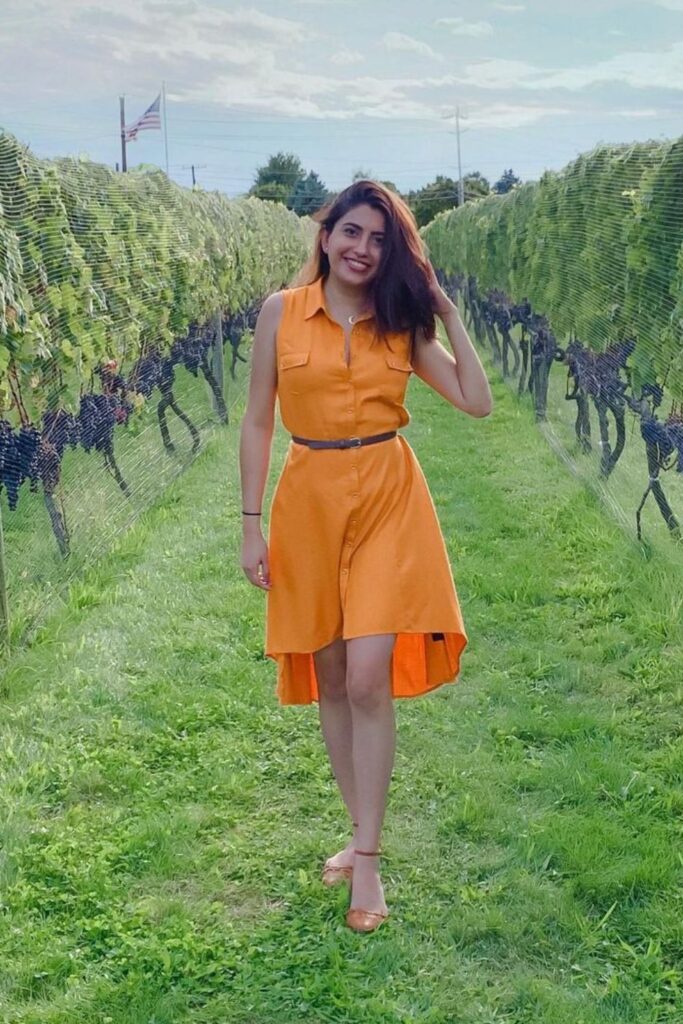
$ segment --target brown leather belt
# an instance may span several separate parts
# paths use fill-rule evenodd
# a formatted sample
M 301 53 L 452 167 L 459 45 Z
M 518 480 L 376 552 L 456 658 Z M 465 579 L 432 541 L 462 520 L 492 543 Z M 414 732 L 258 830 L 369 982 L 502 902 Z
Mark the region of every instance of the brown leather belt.
M 377 443 L 394 438 L 397 434 L 397 430 L 392 431 L 365 437 L 354 437 L 337 440 L 315 440 L 302 438 L 297 436 L 291 435 L 292 441 L 298 444 L 305 445 L 313 449 L 342 449 L 359 447 Z

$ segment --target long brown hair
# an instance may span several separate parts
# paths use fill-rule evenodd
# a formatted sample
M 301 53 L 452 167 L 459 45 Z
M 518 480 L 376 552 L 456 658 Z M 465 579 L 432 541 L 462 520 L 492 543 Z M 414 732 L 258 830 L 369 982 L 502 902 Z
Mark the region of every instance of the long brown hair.
M 410 330 L 412 347 L 417 329 L 422 328 L 428 340 L 435 336 L 435 321 L 429 287 L 426 255 L 413 213 L 403 199 L 380 183 L 369 179 L 360 179 L 338 194 L 334 200 L 311 216 L 320 226 L 311 255 L 292 282 L 292 288 L 312 283 L 320 277 L 327 278 L 330 268 L 328 256 L 322 249 L 322 231 L 331 232 L 338 220 L 356 206 L 364 204 L 380 211 L 384 215 L 385 231 L 381 257 L 377 273 L 370 284 L 369 296 L 374 305 L 377 334 L 383 339 L 389 332 Z

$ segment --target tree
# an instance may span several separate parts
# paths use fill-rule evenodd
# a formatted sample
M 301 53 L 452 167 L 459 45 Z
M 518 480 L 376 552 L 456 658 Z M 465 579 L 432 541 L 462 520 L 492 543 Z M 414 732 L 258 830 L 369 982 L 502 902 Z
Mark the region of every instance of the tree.
M 491 187 L 489 181 L 478 170 L 465 176 L 464 181 L 464 197 L 466 202 L 473 199 L 478 199 L 491 193 Z
M 421 189 L 409 192 L 406 198 L 415 216 L 419 227 L 426 225 L 440 212 L 457 207 L 459 203 L 459 184 L 457 180 L 443 175 L 437 175 L 436 179 Z M 464 202 L 479 198 L 490 193 L 490 186 L 488 181 L 479 171 L 469 173 L 464 179 L 463 184 Z
M 325 205 L 329 198 L 329 194 L 325 185 L 314 171 L 310 171 L 307 177 L 297 182 L 291 196 L 290 202 L 286 204 L 299 216 L 311 215 Z
M 304 168 L 296 154 L 280 152 L 269 158 L 268 163 L 257 169 L 255 181 L 248 194 L 261 199 L 283 203 L 291 208 L 290 201 L 297 184 L 305 179 L 306 175 Z
M 418 190 L 409 192 L 406 199 L 414 214 L 419 227 L 424 226 L 435 217 L 438 213 L 458 205 L 458 183 L 451 178 L 443 175 L 437 175 L 436 179 L 431 183 Z
M 517 185 L 522 183 L 520 178 L 513 173 L 512 168 L 504 171 L 501 177 L 493 186 L 492 191 L 500 194 L 504 194 L 509 192 Z
M 358 168 L 353 174 L 352 178 L 352 182 L 365 179 L 376 180 L 390 190 L 400 195 L 399 189 L 391 180 L 376 179 L 370 170 L 366 170 L 362 168 Z

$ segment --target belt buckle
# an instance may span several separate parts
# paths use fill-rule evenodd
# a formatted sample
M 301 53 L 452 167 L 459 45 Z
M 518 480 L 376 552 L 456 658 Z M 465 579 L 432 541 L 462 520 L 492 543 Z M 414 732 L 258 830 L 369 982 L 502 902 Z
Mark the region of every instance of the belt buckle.
M 361 443 L 361 438 L 357 436 L 352 437 L 348 439 L 348 443 L 349 441 L 348 447 L 357 447 L 361 446 L 362 442 Z

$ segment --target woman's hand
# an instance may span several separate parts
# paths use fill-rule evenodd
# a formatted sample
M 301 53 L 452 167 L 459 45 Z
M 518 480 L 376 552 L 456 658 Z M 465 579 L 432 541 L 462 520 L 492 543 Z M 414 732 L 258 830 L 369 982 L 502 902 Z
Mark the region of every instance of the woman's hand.
M 432 302 L 432 306 L 434 314 L 442 318 L 457 308 L 440 286 L 433 267 L 429 259 L 427 262 L 427 271 Z
M 270 578 L 268 549 L 265 539 L 260 531 L 248 534 L 243 537 L 241 561 L 241 567 L 252 584 L 262 589 L 269 590 L 271 586 Z

